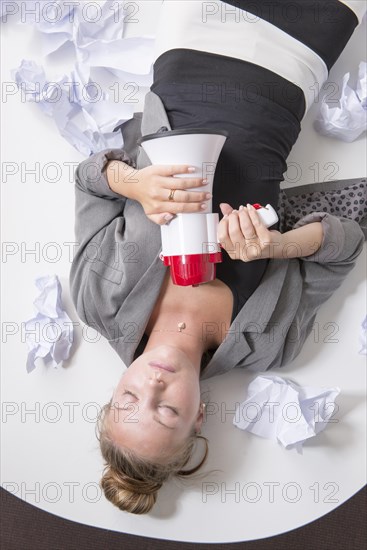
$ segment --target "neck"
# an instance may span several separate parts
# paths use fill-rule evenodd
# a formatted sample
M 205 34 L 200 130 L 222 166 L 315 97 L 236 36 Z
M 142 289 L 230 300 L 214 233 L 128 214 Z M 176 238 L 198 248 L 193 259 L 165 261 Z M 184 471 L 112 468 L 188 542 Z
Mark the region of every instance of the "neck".
M 189 313 L 179 313 L 175 312 L 167 314 L 161 313 L 156 320 L 151 323 L 147 332 L 149 336 L 147 344 L 143 353 L 150 351 L 160 345 L 169 345 L 178 348 L 186 354 L 197 370 L 199 376 L 202 356 L 204 352 L 216 345 L 212 340 L 204 334 L 203 327 L 203 322 Z M 183 321 L 187 327 L 180 332 L 177 325 Z

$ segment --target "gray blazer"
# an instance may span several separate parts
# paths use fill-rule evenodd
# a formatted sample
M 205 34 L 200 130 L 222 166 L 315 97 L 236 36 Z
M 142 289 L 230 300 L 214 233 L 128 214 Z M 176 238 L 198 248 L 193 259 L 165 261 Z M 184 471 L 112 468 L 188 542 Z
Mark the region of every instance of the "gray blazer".
M 158 95 L 149 90 L 145 98 L 144 111 L 136 114 L 121 126 L 125 149 L 107 149 L 92 155 L 77 166 L 75 173 L 75 236 L 78 244 L 70 272 L 70 286 L 72 298 L 78 314 L 83 322 L 96 329 L 106 338 L 127 366 L 143 351 L 144 332 L 160 291 L 166 269 L 159 257 L 161 250 L 160 227 L 147 218 L 141 205 L 112 191 L 106 179 L 105 168 L 108 160 L 119 159 L 138 169 L 148 166 L 150 162 L 144 151 L 136 145 L 137 137 L 155 132 L 163 126 L 171 129 L 164 106 Z M 225 373 L 235 367 L 245 367 L 255 371 L 262 371 L 283 366 L 296 357 L 311 331 L 318 309 L 334 292 L 353 268 L 364 243 L 364 234 L 356 221 L 322 212 L 313 211 L 300 219 L 294 227 L 321 220 L 324 232 L 322 246 L 314 255 L 303 258 L 270 260 L 265 274 L 259 286 L 245 304 L 233 322 L 226 338 L 213 354 L 201 375 L 202 379 Z

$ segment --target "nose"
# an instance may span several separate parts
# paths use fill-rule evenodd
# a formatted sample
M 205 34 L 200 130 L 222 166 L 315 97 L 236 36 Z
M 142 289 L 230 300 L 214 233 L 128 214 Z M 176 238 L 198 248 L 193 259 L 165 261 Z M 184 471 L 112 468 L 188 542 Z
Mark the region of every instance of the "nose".
M 163 388 L 165 384 L 163 380 L 161 378 L 161 373 L 156 371 L 155 370 L 149 378 L 150 383 L 155 386 L 158 386 Z

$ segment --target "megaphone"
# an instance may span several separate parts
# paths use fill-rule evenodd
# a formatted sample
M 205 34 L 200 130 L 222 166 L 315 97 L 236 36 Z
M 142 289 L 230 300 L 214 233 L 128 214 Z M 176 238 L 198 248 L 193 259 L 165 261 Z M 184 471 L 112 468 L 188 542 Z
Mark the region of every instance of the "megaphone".
M 219 213 L 212 213 L 212 200 L 208 200 L 206 209 L 196 213 L 179 213 L 167 224 L 161 226 L 162 251 L 161 259 L 166 266 L 170 266 L 171 279 L 174 284 L 182 286 L 196 285 L 214 280 L 216 276 L 216 269 L 215 264 L 222 261 L 222 255 L 217 237 L 217 228 L 219 221 Z M 176 130 L 170 130 L 163 127 L 157 133 L 144 136 L 138 140 L 138 144 L 142 146 L 152 163 L 157 165 L 172 164 L 193 166 L 197 169 L 192 173 L 177 174 L 173 177 L 196 178 L 205 178 L 209 181 L 205 186 L 193 187 L 191 191 L 212 192 L 215 170 L 222 148 L 228 136 L 227 130 L 213 130 L 206 128 L 196 128 Z

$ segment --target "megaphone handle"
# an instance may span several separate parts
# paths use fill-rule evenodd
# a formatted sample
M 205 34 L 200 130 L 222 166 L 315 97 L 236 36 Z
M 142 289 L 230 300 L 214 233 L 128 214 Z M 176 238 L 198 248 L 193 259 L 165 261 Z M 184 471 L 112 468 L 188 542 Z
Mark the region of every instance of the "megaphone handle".
M 256 209 L 259 216 L 262 221 L 266 227 L 270 227 L 278 222 L 279 219 L 276 212 L 273 207 L 269 204 L 268 203 L 265 207 L 259 204 L 260 203 L 256 203 L 252 205 Z

